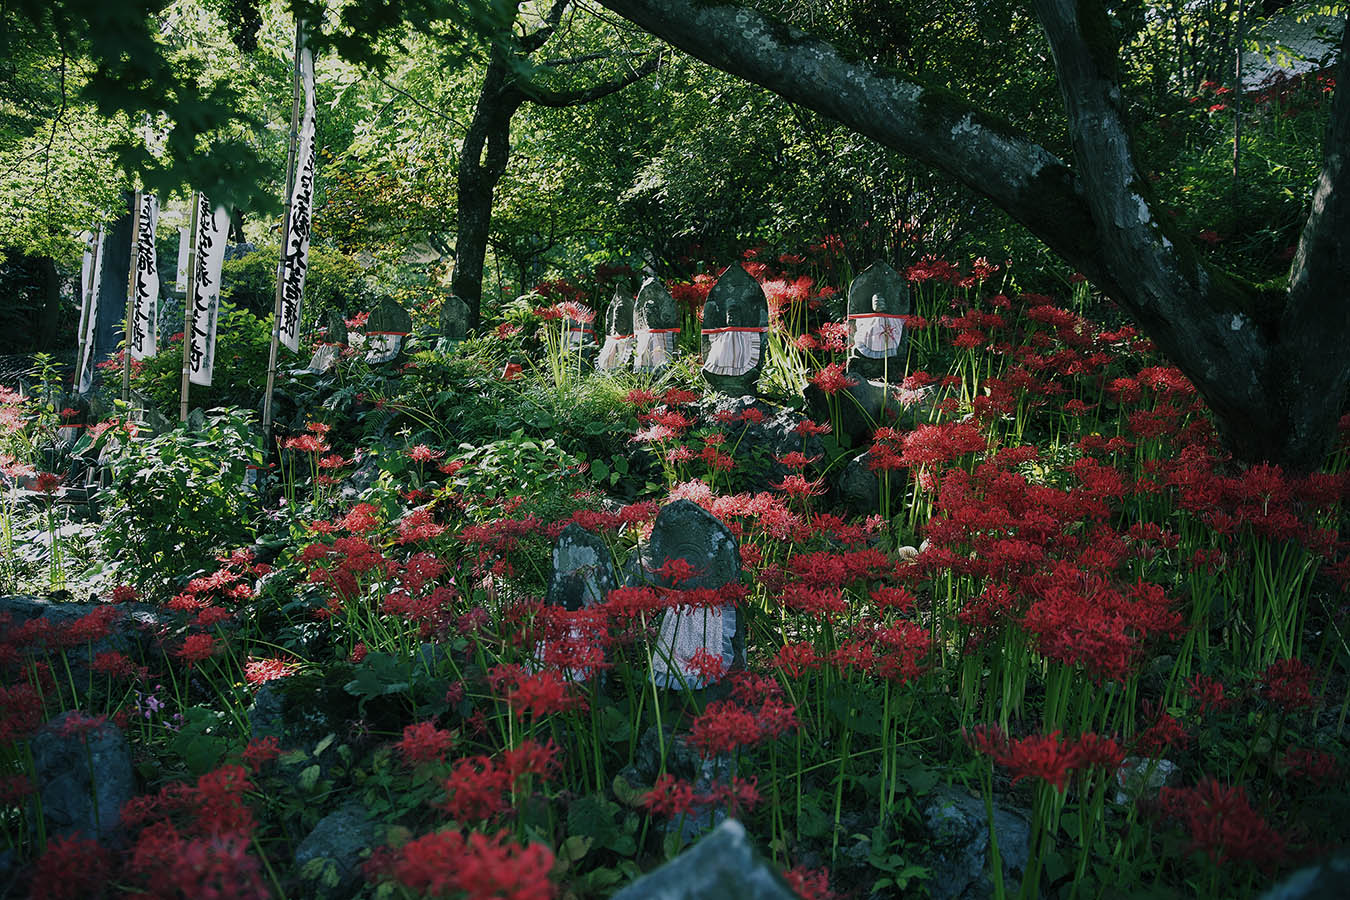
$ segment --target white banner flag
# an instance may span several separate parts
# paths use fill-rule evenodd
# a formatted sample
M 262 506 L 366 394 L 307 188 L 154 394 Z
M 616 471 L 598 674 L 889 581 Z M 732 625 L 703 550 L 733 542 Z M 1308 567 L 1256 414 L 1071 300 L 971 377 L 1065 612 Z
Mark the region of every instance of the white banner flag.
M 307 267 L 316 165 L 315 131 L 316 117 L 313 57 L 308 47 L 300 50 L 300 64 L 305 100 L 296 160 L 296 171 L 288 217 L 287 244 L 283 249 L 280 271 L 282 290 L 280 341 L 292 351 L 298 351 L 300 338 L 301 303 Z
M 78 394 L 86 394 L 91 389 L 94 367 L 93 359 L 100 285 L 106 234 L 104 228 L 100 224 L 97 234 L 87 233 L 86 244 L 82 268 L 81 295 L 81 351 L 79 355 L 79 370 L 76 374 L 76 389 Z
M 198 224 L 195 249 L 196 255 L 193 302 L 192 331 L 188 337 L 189 373 L 190 383 L 207 386 L 212 383 L 221 279 L 221 271 L 230 221 L 228 213 L 223 207 L 216 207 L 213 213 L 206 196 L 199 194 Z
M 141 204 L 137 214 L 132 305 L 128 344 L 133 360 L 143 360 L 155 355 L 157 348 L 157 308 L 159 282 L 155 241 L 159 212 L 157 201 L 153 194 L 141 194 Z
M 189 259 L 192 236 L 190 227 L 185 226 L 178 229 L 180 237 L 178 255 L 176 275 L 176 291 L 186 292 L 188 286 L 189 270 Z

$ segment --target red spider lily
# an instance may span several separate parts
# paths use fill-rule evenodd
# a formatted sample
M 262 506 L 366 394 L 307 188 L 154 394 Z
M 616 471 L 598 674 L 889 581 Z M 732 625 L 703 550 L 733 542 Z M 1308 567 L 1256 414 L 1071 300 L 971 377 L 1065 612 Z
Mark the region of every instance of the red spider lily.
M 190 666 L 203 661 L 212 657 L 218 648 L 217 640 L 209 634 L 194 634 L 187 637 L 175 655 L 179 659 L 185 661 Z
M 699 678 L 699 683 L 709 683 L 719 680 L 726 674 L 727 665 L 721 655 L 711 653 L 704 647 L 699 647 L 683 665 L 686 674 Z
M 696 809 L 702 797 L 694 791 L 693 785 L 668 773 L 664 773 L 659 777 L 651 790 L 642 795 L 639 802 L 651 815 L 668 818 L 687 815 Z
M 442 784 L 447 796 L 440 806 L 454 819 L 461 822 L 489 820 L 507 811 L 508 807 L 504 794 L 511 786 L 512 780 L 510 774 L 488 757 L 480 755 L 459 760 L 455 764 L 449 777 L 443 780 Z
M 61 476 L 47 472 L 42 472 L 36 475 L 34 488 L 40 493 L 51 495 L 56 493 L 60 486 L 62 480 Z
M 1048 734 L 1033 734 L 1018 740 L 1011 740 L 998 726 L 978 726 L 966 735 L 967 743 L 978 753 L 989 756 L 998 764 L 1012 770 L 1014 784 L 1025 778 L 1035 778 L 1052 785 L 1061 793 L 1065 790 L 1068 779 L 1075 771 L 1097 765 L 1114 773 L 1124 759 L 1124 754 L 1114 740 L 1091 733 L 1085 733 L 1075 740 L 1063 740 L 1058 730 Z
M 1311 686 L 1313 671 L 1307 664 L 1296 658 L 1277 660 L 1269 665 L 1260 676 L 1262 696 L 1276 706 L 1286 711 L 1295 711 L 1315 707 L 1321 699 L 1312 694 Z
M 857 383 L 855 378 L 846 374 L 841 363 L 831 363 L 812 375 L 808 381 L 829 396 L 835 394 L 842 390 Z
M 1336 757 L 1328 753 L 1309 748 L 1290 748 L 1281 759 L 1281 765 L 1285 771 L 1286 777 L 1302 779 L 1316 783 L 1328 783 L 1337 779 L 1340 774 L 1340 767 Z
M 1284 858 L 1285 841 L 1250 805 L 1245 791 L 1240 785 L 1226 786 L 1211 778 L 1205 778 L 1193 788 L 1163 788 L 1159 797 L 1159 804 L 1164 813 L 1184 823 L 1191 837 L 1191 848 L 1203 851 L 1216 865 L 1228 862 L 1249 861 L 1267 868 Z
M 839 900 L 840 895 L 829 889 L 829 870 L 824 868 L 818 869 L 809 869 L 804 866 L 798 866 L 785 872 L 784 877 L 793 891 L 804 900 Z
M 568 684 L 561 673 L 549 670 L 528 674 L 518 665 L 499 665 L 489 672 L 488 679 L 494 690 L 503 697 L 518 719 L 535 718 L 586 706 L 586 698 L 579 696 L 570 696 Z
M 466 835 L 458 831 L 435 832 L 408 842 L 380 865 L 374 860 L 376 873 L 382 867 L 398 883 L 420 897 L 461 897 L 465 900 L 549 900 L 554 894 L 548 876 L 554 861 L 552 852 L 542 844 L 519 845 L 506 830 L 490 836 L 477 832 Z
M 441 458 L 445 455 L 445 451 L 441 450 L 435 450 L 425 444 L 417 444 L 408 451 L 408 456 L 413 462 L 422 463 L 427 463 Z
M 273 736 L 251 739 L 241 755 L 242 760 L 252 773 L 258 773 L 265 764 L 280 757 L 281 751 L 277 738 Z
M 245 679 L 250 684 L 257 685 L 287 677 L 295 672 L 298 667 L 297 663 L 281 658 L 271 658 L 269 659 L 249 659 L 245 665 Z
M 1159 758 L 1170 746 L 1183 747 L 1190 742 L 1190 736 L 1176 718 L 1165 712 L 1158 712 L 1154 723 L 1136 736 L 1132 746 L 1132 753 L 1151 758 Z M 1152 711 L 1149 704 L 1145 704 L 1143 711 L 1146 719 Z
M 829 434 L 832 430 L 832 426 L 828 423 L 820 424 L 808 419 L 805 419 L 794 427 L 794 431 L 801 437 L 806 438 L 825 434 Z
M 639 389 L 632 389 L 625 396 L 624 401 L 630 405 L 641 408 L 649 407 L 655 404 L 657 400 L 657 395 L 653 392 L 649 390 Z
M 450 732 L 439 729 L 431 722 L 422 722 L 405 726 L 402 738 L 395 746 L 407 764 L 414 765 L 435 761 L 443 761 L 446 754 L 454 742 L 454 737 Z
M 79 835 L 69 836 L 57 836 L 48 841 L 46 849 L 37 862 L 30 891 L 32 900 L 88 900 L 103 895 L 103 890 L 113 871 L 113 854 L 94 840 Z
M 695 719 L 690 728 L 689 741 L 707 758 L 769 739 L 773 739 L 798 726 L 794 708 L 783 704 L 778 699 L 769 699 L 757 710 L 748 709 L 728 700 L 714 701 L 708 704 L 703 713 Z
M 817 657 L 814 644 L 808 641 L 786 645 L 779 649 L 772 659 L 772 665 L 793 678 L 801 678 L 806 672 L 818 669 L 822 666 L 822 660 Z
M 1218 680 L 1197 673 L 1187 682 L 1187 692 L 1197 704 L 1197 712 L 1201 715 L 1226 710 L 1232 703 L 1232 698 L 1226 697 L 1224 687 Z
M 772 485 L 775 489 L 779 490 L 792 497 L 802 498 L 822 495 L 825 491 L 823 479 L 809 480 L 799 474 L 794 473 L 785 477 L 783 481 Z

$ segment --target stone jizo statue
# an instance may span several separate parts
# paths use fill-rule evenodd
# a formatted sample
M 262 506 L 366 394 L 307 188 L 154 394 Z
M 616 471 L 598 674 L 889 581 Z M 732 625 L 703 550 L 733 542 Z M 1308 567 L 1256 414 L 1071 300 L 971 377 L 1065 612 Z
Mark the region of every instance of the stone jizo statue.
M 710 386 L 723 393 L 734 396 L 755 394 L 755 385 L 762 370 L 768 330 L 768 302 L 762 286 L 737 263 L 724 272 L 712 289 L 705 304 L 702 327 L 703 373 Z
M 397 358 L 407 336 L 412 330 L 412 323 L 410 315 L 404 308 L 391 298 L 384 298 L 375 307 L 368 318 L 366 327 L 367 349 L 366 362 L 373 364 L 387 363 Z
M 673 361 L 677 339 L 680 330 L 680 316 L 677 303 L 665 286 L 658 278 L 653 276 L 645 279 L 637 295 L 634 314 L 635 342 L 633 361 L 635 372 L 658 373 Z
M 904 278 L 885 261 L 877 261 L 853 279 L 848 292 L 848 322 L 851 345 L 847 368 L 849 372 L 871 379 L 884 378 L 888 381 L 904 379 L 905 336 L 902 318 L 910 313 L 910 297 Z
M 709 513 L 689 500 L 680 500 L 663 507 L 654 524 L 647 553 L 648 567 L 654 585 L 680 589 L 715 588 L 740 581 L 741 561 L 738 543 L 730 531 Z M 744 632 L 740 616 L 733 604 L 714 608 L 677 607 L 664 613 L 654 649 L 652 678 L 658 687 L 701 689 L 721 677 L 702 675 L 691 663 L 699 654 L 720 660 L 723 673 L 744 665 Z M 675 559 L 693 574 L 678 579 L 668 564 Z
M 628 284 L 620 284 L 616 289 L 605 316 L 605 342 L 600 351 L 596 365 L 600 371 L 615 371 L 626 367 L 633 355 L 636 342 L 634 327 L 635 299 Z

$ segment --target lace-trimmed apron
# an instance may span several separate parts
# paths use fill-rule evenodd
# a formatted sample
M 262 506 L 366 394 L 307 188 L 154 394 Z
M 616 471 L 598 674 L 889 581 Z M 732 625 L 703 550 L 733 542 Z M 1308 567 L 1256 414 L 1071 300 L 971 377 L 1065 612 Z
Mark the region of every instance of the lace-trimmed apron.
M 716 375 L 738 376 L 749 372 L 759 362 L 763 337 L 768 327 L 728 327 L 705 329 L 701 333 L 709 337 L 710 345 L 703 367 L 704 371 Z

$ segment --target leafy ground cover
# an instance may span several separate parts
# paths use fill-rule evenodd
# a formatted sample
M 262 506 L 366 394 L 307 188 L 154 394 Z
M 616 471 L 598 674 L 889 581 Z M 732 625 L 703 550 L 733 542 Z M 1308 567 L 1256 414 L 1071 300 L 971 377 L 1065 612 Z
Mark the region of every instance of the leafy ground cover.
M 830 239 L 795 254 L 747 250 L 744 265 L 764 285 L 773 314 L 760 404 L 728 406 L 702 390 L 690 349 L 661 377 L 591 373 L 559 340 L 563 317 L 613 294 L 613 271 L 590 291 L 555 281 L 508 308 L 487 334 L 449 349 L 423 334 L 400 364 L 371 367 L 349 348 L 331 376 L 298 375 L 282 388 L 292 427 L 268 469 L 247 412 L 225 409 L 155 435 L 116 416 L 82 424 L 55 389 L 4 394 L 4 588 L 98 602 L 80 617 L 0 621 L 0 816 L 12 873 L 35 897 L 158 896 L 601 897 L 678 853 L 721 813 L 735 815 L 804 897 L 887 896 L 940 888 L 924 810 L 934 792 L 953 784 L 1027 819 L 1030 862 L 1008 883 L 995 863 L 992 890 L 1003 896 L 1248 896 L 1346 840 L 1344 724 L 1350 706 L 1344 589 L 1350 569 L 1343 508 L 1350 441 L 1308 476 L 1230 461 L 1191 385 L 1078 279 L 1064 298 L 1017 292 L 1002 265 L 925 260 L 907 270 L 914 301 L 903 373 L 872 417 L 856 408 L 845 371 L 842 293 L 851 275 Z M 699 503 L 737 535 L 745 575 L 714 598 L 634 582 L 573 613 L 544 603 L 551 542 L 572 522 L 604 537 L 617 571 L 629 571 L 660 507 L 674 498 Z M 111 842 L 48 832 L 32 744 L 58 714 L 64 736 L 94 736 L 110 721 L 126 733 L 138 784 Z M 695 659 L 687 675 L 719 680 L 709 689 L 658 690 L 650 677 L 660 616 L 674 606 L 731 601 L 747 624 L 747 666 L 723 673 L 718 658 Z M 322 859 L 297 864 L 297 850 L 319 821 L 357 800 L 371 831 L 352 873 Z M 782 405 L 798 410 L 789 450 L 746 438 Z M 693 325 L 718 268 L 671 287 Z M 875 483 L 875 509 L 849 508 L 838 484 L 849 467 Z M 101 461 L 93 508 L 68 504 L 89 460 Z

